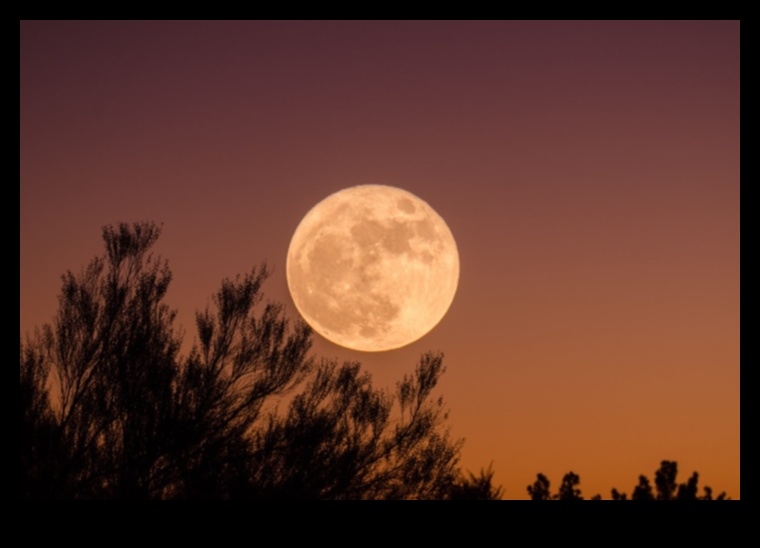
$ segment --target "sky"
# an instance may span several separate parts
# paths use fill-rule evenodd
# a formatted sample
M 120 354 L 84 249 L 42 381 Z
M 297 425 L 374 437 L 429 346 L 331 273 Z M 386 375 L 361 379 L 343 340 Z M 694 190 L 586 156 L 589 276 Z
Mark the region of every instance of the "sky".
M 391 388 L 428 351 L 443 351 L 446 370 L 436 392 L 446 400 L 452 436 L 464 438 L 461 467 L 476 472 L 491 465 L 507 499 L 522 499 L 540 471 L 557 487 L 566 471 L 580 475 L 582 494 L 609 497 L 611 487 L 631 493 L 640 473 L 652 477 L 662 459 L 678 461 L 680 481 L 698 470 L 701 483 L 740 499 L 740 320 L 739 21 L 84 21 L 20 21 L 20 335 L 54 319 L 62 273 L 78 270 L 102 252 L 101 227 L 119 222 L 154 221 L 164 225 L 156 251 L 168 260 L 174 277 L 166 302 L 177 309 L 188 347 L 195 340 L 194 313 L 206 307 L 221 282 L 266 261 L 273 273 L 264 288 L 267 298 L 282 302 L 290 318 L 298 318 L 284 275 L 289 241 L 303 216 L 328 194 L 362 183 L 401 187 L 428 202 L 448 224 L 459 249 L 461 278 L 448 314 L 429 334 L 402 349 L 374 354 L 344 349 L 315 334 L 314 355 L 339 360 L 361 361 L 379 386 Z

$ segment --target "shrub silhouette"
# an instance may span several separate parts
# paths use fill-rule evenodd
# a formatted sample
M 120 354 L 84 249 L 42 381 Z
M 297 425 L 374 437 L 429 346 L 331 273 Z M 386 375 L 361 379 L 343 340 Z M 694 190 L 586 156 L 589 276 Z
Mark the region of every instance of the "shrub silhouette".
M 491 464 L 487 469 L 482 469 L 477 476 L 471 472 L 464 474 L 463 473 L 455 480 L 450 489 L 448 498 L 451 500 L 501 500 L 503 493 L 503 487 L 493 485 L 493 478 L 494 472 Z
M 79 275 L 64 274 L 56 319 L 20 344 L 21 498 L 125 499 L 178 498 L 445 498 L 456 477 L 461 440 L 451 440 L 445 425 L 447 414 L 442 400 L 432 393 L 444 369 L 441 354 L 423 354 L 413 374 L 403 377 L 394 392 L 372 388 L 371 378 L 357 362 L 340 364 L 310 357 L 311 330 L 304 322 L 288 323 L 280 304 L 263 302 L 262 286 L 268 275 L 265 264 L 234 280 L 224 280 L 210 307 L 196 315 L 198 341 L 186 357 L 180 353 L 181 338 L 174 326 L 175 313 L 163 301 L 172 278 L 167 263 L 149 253 L 161 232 L 153 222 L 103 228 L 105 254 L 93 260 Z

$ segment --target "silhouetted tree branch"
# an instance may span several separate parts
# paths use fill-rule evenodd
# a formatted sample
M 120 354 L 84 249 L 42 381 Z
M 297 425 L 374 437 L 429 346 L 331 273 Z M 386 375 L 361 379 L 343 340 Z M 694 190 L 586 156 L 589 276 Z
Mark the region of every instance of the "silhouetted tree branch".
M 173 325 L 176 313 L 163 303 L 172 276 L 166 263 L 149 254 L 161 231 L 153 222 L 104 228 L 105 254 L 92 261 L 79 275 L 65 274 L 55 321 L 21 344 L 20 365 L 22 441 L 21 498 L 444 498 L 455 480 L 461 441 L 452 441 L 443 425 L 448 418 L 442 400 L 431 395 L 444 369 L 441 354 L 424 354 L 413 375 L 406 375 L 392 393 L 372 388 L 371 377 L 356 363 L 315 362 L 310 356 L 311 332 L 304 322 L 288 323 L 279 304 L 263 302 L 262 286 L 269 273 L 264 265 L 235 280 L 224 280 L 210 307 L 196 315 L 198 341 L 186 357 L 180 355 L 181 339 Z M 283 413 L 277 405 L 286 394 L 290 399 Z
M 426 354 L 422 357 L 414 375 L 405 377 L 398 385 L 394 395 L 372 388 L 370 374 L 361 372 L 359 363 L 347 363 L 340 366 L 333 362 L 323 362 L 305 389 L 294 397 L 285 415 L 269 415 L 268 428 L 258 431 L 255 440 L 254 464 L 251 469 L 257 471 L 253 482 L 255 495 L 264 498 L 286 497 L 307 498 L 441 498 L 454 478 L 460 443 L 450 441 L 446 432 L 438 432 L 437 427 L 445 417 L 442 400 L 429 401 L 429 395 L 443 371 L 441 355 Z M 394 407 L 399 418 L 392 420 Z

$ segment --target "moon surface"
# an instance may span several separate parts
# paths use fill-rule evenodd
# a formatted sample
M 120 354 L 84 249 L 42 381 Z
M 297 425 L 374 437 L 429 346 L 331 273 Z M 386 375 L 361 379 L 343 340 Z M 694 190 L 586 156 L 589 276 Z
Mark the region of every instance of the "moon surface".
M 312 208 L 297 227 L 288 250 L 286 271 L 288 286 L 296 307 L 307 323 L 328 340 L 345 347 L 362 351 L 383 351 L 401 347 L 418 340 L 438 324 L 452 303 L 459 279 L 459 256 L 454 238 L 446 223 L 425 201 L 402 189 L 383 185 L 358 185 L 332 194 Z

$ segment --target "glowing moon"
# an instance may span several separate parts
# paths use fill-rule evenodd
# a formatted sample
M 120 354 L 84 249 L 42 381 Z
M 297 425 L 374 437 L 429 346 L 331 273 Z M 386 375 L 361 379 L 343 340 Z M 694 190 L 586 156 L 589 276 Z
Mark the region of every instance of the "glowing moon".
M 435 327 L 444 316 L 453 300 L 459 277 L 459 256 L 454 238 L 444 220 L 425 202 L 407 191 L 385 185 L 361 185 L 342 190 L 325 198 L 310 210 L 296 229 L 288 250 L 286 273 L 289 289 L 296 307 L 308 324 L 327 339 L 342 346 L 361 351 L 382 351 L 402 347 L 419 339 Z

